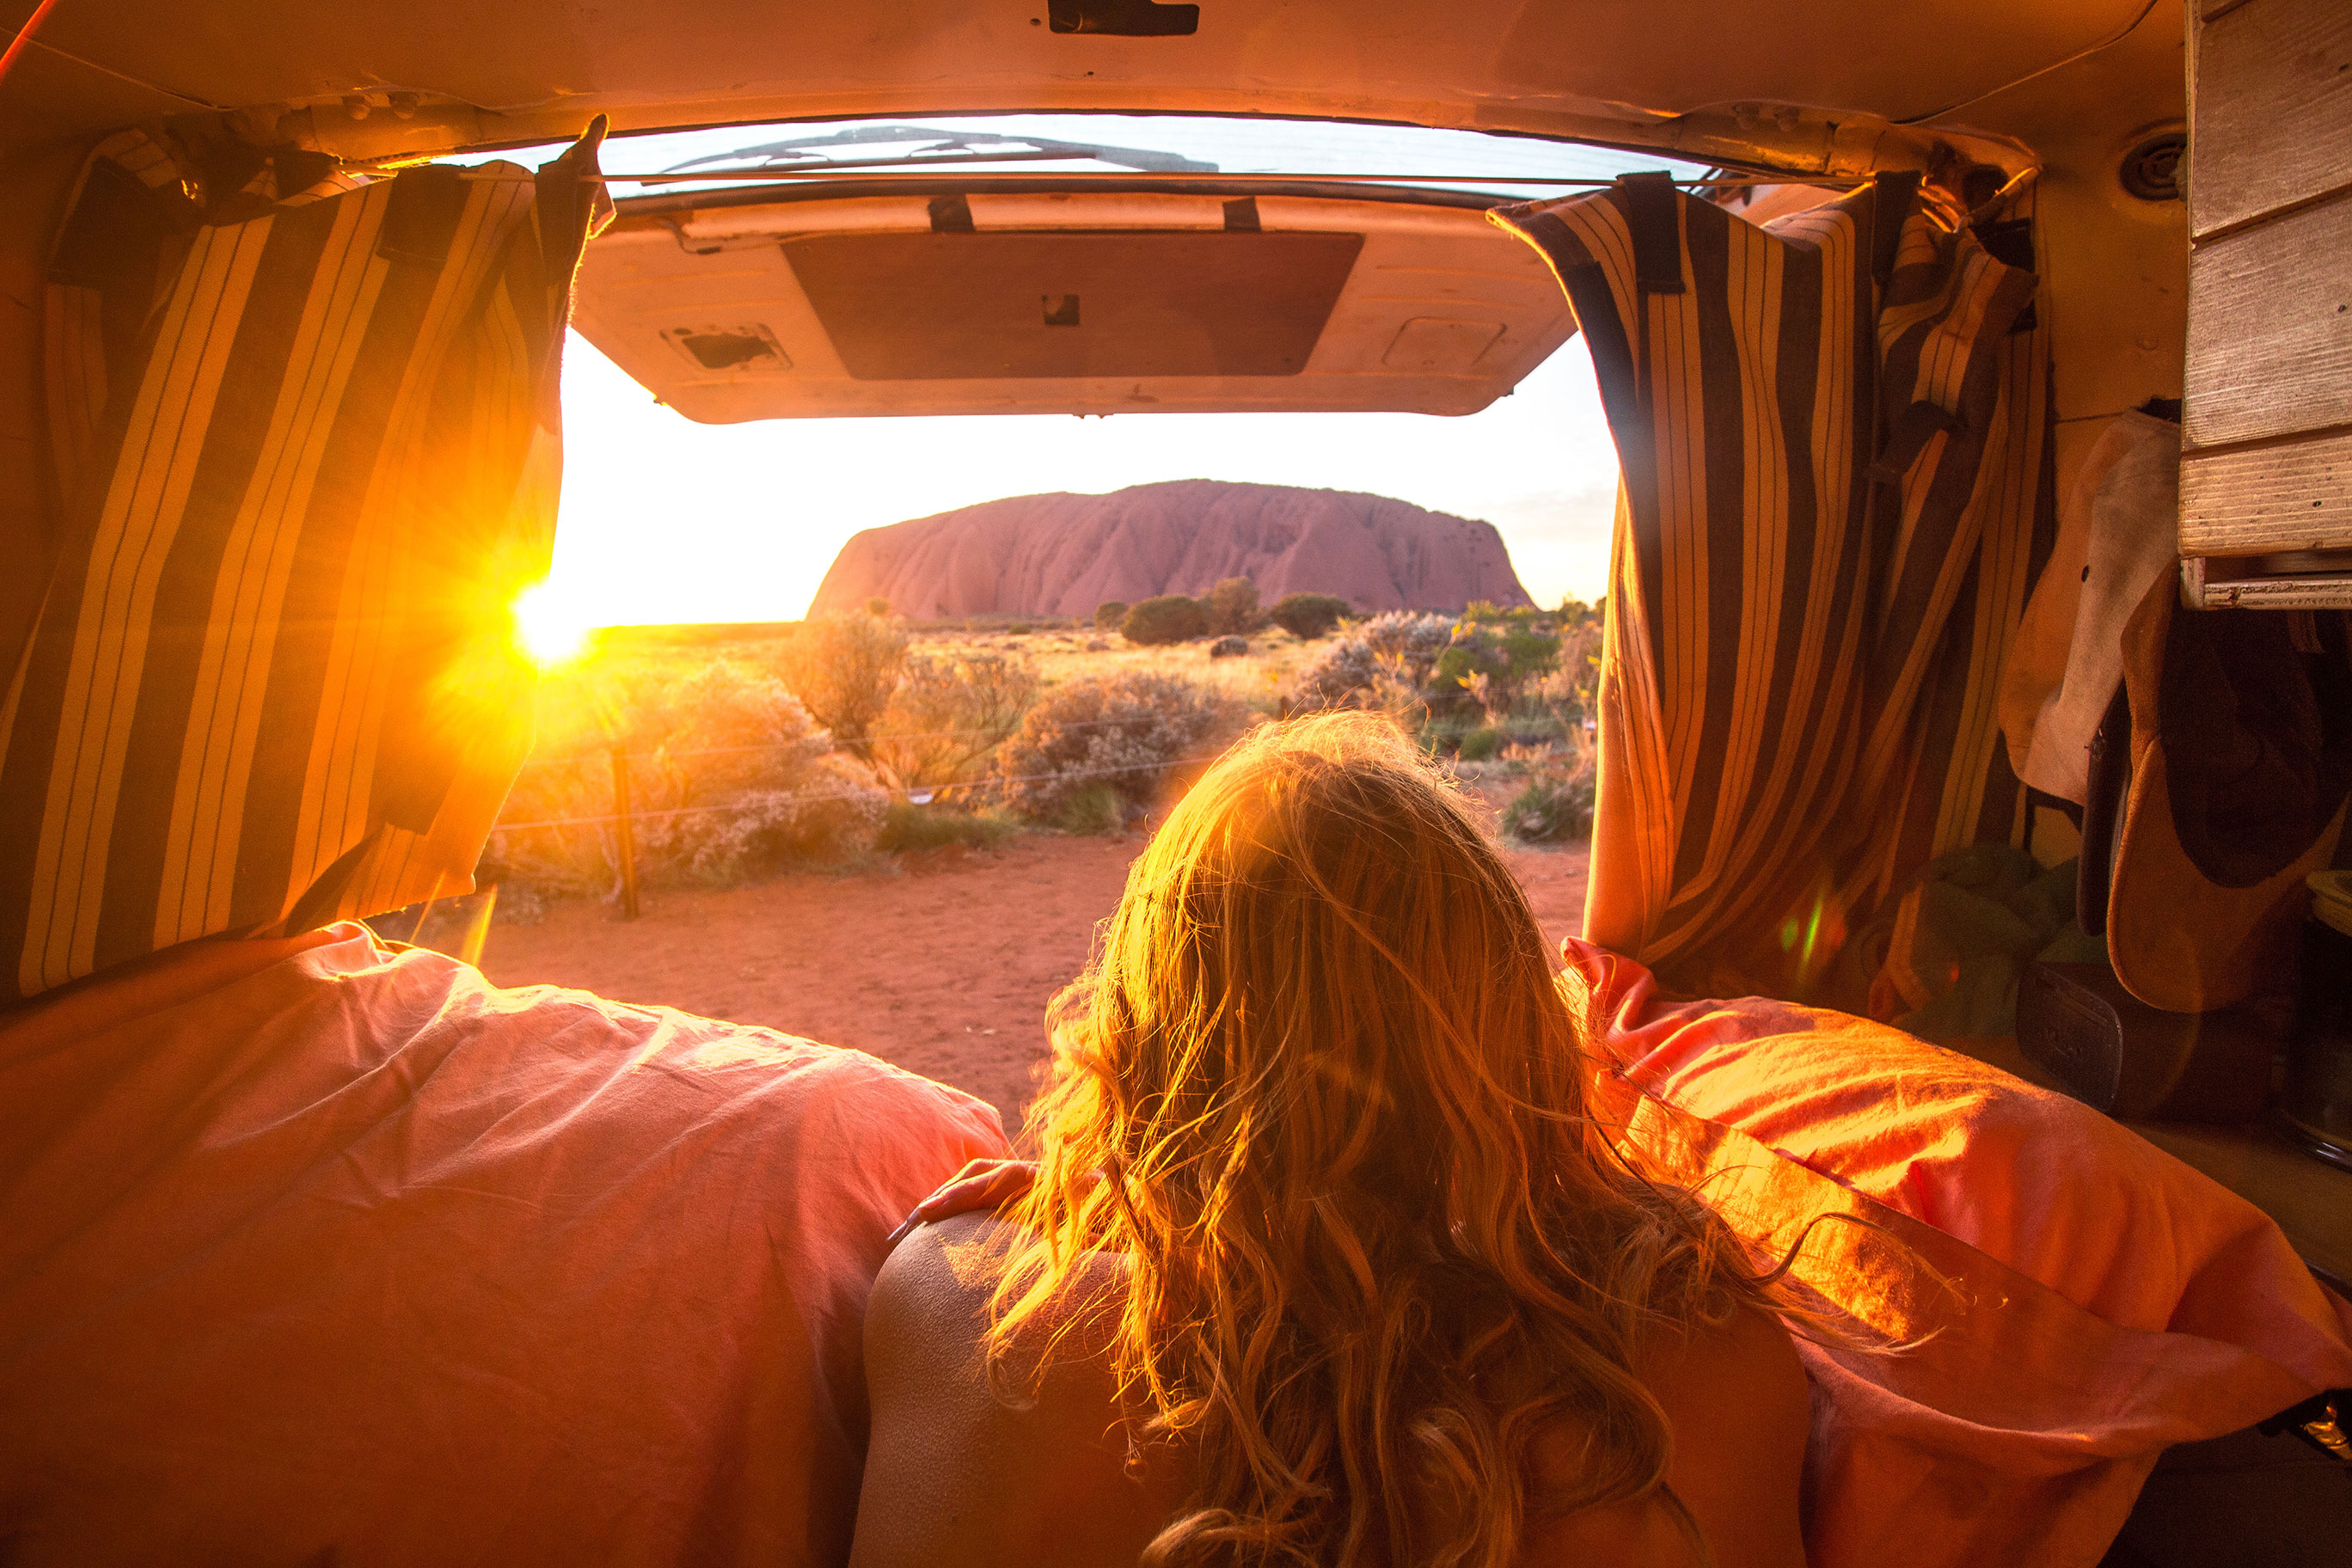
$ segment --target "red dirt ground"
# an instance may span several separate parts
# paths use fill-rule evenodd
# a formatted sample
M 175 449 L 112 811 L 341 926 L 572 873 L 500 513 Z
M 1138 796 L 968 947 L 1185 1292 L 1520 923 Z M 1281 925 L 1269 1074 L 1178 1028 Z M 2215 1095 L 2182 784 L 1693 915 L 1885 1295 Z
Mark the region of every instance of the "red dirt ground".
M 606 905 L 561 907 L 537 926 L 497 925 L 490 931 L 481 967 L 499 985 L 551 984 L 753 1024 L 862 1050 L 981 1096 L 1015 1126 L 1047 1046 L 1042 1021 L 1046 1001 L 1083 966 L 1097 922 L 1111 912 L 1141 837 L 1087 839 L 1033 833 L 993 853 L 944 852 L 906 861 L 898 874 L 796 875 L 735 889 L 649 895 L 635 923 L 618 921 Z M 1552 942 L 1580 929 L 1588 853 L 1582 848 L 1511 851 L 1508 857 Z

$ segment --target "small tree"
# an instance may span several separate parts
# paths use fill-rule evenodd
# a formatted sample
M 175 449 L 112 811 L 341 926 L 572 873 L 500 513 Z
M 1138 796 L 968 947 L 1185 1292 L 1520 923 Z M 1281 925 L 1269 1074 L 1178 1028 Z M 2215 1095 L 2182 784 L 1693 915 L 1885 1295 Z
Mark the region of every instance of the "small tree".
M 1237 576 L 1217 582 L 1203 600 L 1209 631 L 1219 636 L 1245 635 L 1258 629 L 1263 621 L 1258 593 L 1251 579 Z
M 1269 616 L 1275 624 L 1302 639 L 1319 637 L 1333 629 L 1352 606 L 1347 600 L 1331 595 L 1301 592 L 1286 595 L 1275 604 Z
M 1144 646 L 1171 644 L 1199 637 L 1207 630 L 1207 614 L 1201 602 L 1179 594 L 1151 597 L 1130 607 L 1120 623 L 1120 632 L 1129 641 Z
M 898 689 L 907 658 L 908 637 L 902 622 L 865 613 L 847 613 L 806 621 L 784 648 L 780 663 L 782 680 L 811 715 L 830 731 L 836 743 L 865 760 L 872 761 L 871 734 Z
M 1040 682 L 1035 665 L 1023 653 L 969 648 L 950 656 L 914 652 L 908 655 L 903 679 L 872 739 L 877 761 L 908 784 L 937 785 L 957 783 L 979 768 L 1020 725 L 1037 696 Z
M 1099 629 L 1108 631 L 1118 629 L 1129 608 L 1128 602 L 1112 600 L 1098 605 L 1094 614 L 1094 625 Z

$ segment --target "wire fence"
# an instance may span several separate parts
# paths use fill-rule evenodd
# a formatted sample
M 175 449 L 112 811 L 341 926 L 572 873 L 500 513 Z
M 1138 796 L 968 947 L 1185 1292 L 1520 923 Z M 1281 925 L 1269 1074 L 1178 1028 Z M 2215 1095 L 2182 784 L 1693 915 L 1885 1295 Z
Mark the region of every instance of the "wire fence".
M 873 791 L 834 791 L 761 795 L 756 799 L 648 811 L 628 811 L 493 825 L 492 833 L 659 820 L 709 814 L 772 809 L 781 805 L 812 805 L 823 802 L 858 798 Z M 968 790 L 1057 779 L 1092 778 L 1167 770 L 1213 761 L 1216 752 L 1149 763 L 1059 770 L 1016 775 L 990 775 L 984 778 L 927 785 L 876 785 L 883 794 L 900 798 L 924 797 L 927 802 L 950 790 Z M 717 749 L 712 752 L 666 753 L 671 756 L 718 754 L 721 751 L 783 751 L 788 747 Z M 614 753 L 624 758 L 632 753 Z
M 612 770 L 612 812 L 494 824 L 491 836 L 591 826 L 613 828 L 623 918 L 634 921 L 639 914 L 636 825 L 709 815 L 759 812 L 866 797 L 876 793 L 924 805 L 954 789 L 969 790 L 1054 780 L 1085 779 L 1169 771 L 1214 761 L 1214 752 L 1144 763 L 1074 768 L 1013 775 L 992 774 L 977 779 L 934 784 L 879 784 L 868 789 L 791 792 L 761 792 L 743 799 L 640 812 L 633 807 L 629 764 L 632 757 L 677 758 L 799 750 L 801 742 L 635 754 L 618 747 L 604 754 Z M 1002 733 L 997 731 L 977 730 L 893 738 L 910 739 Z M 596 759 L 593 753 L 542 762 L 575 764 Z M 1131 721 L 1104 720 L 1072 723 L 1070 729 Z
M 677 750 L 659 748 L 650 752 L 622 752 L 631 761 L 667 761 L 792 750 L 797 742 Z M 991 737 L 1002 741 L 1018 731 L 998 727 L 910 732 L 877 731 L 858 738 L 862 742 L 872 745 L 934 740 Z M 522 765 L 524 770 L 608 761 L 613 752 L 600 752 L 561 757 L 530 759 Z M 1084 729 L 1133 723 L 1132 718 L 1118 718 L 1058 722 L 1059 729 Z

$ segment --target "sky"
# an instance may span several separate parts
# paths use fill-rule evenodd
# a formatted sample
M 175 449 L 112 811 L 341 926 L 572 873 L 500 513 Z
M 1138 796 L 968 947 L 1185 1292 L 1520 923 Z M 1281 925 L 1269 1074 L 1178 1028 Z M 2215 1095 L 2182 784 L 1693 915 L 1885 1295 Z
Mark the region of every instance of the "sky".
M 553 570 L 542 600 L 561 606 L 560 618 L 587 625 L 798 619 L 841 545 L 856 531 L 1004 496 L 1055 491 L 1102 493 L 1139 483 L 1196 478 L 1366 491 L 1494 523 L 1523 583 L 1538 604 L 1604 593 L 1617 466 L 1582 338 L 1573 338 L 1507 395 L 1476 415 L 1454 417 L 1405 414 L 1123 414 L 1099 419 L 1043 415 L 778 420 L 700 426 L 662 405 L 576 333 L 568 341 L 563 378 L 565 467 Z
M 567 463 L 552 576 L 535 596 L 536 613 L 558 627 L 658 622 L 799 618 L 838 549 L 856 531 L 1005 496 L 1056 491 L 1099 493 L 1160 479 L 1206 479 L 1367 491 L 1496 524 L 1524 584 L 1538 604 L 1603 594 L 1617 468 L 1583 342 L 1573 338 L 1509 395 L 1474 416 L 1339 414 L 1017 416 L 792 420 L 702 426 L 661 405 L 576 333 L 569 340 L 563 384 Z M 1656 166 L 1655 157 L 1542 141 L 1423 128 L 1204 117 L 1018 115 L 922 122 L 990 144 L 1028 136 L 1178 153 L 1227 172 L 1368 172 L 1465 177 L 1465 186 L 1523 196 L 1558 195 L 1560 188 L 1515 184 L 1514 176 L 1610 177 L 1623 168 Z M 855 121 L 651 133 L 608 142 L 603 162 L 619 196 L 646 189 L 625 175 L 693 165 L 723 184 L 728 170 L 848 157 L 887 160 L 912 149 Z M 456 160 L 509 156 L 530 165 L 561 150 L 553 147 Z

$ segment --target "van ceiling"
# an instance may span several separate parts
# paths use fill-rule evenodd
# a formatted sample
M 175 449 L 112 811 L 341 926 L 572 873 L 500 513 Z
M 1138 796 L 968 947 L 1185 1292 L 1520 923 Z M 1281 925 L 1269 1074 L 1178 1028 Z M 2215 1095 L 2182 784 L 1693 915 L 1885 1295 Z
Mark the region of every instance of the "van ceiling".
M 778 416 L 1239 410 L 1475 412 L 1509 390 L 1576 330 L 1562 293 L 1535 252 L 1486 221 L 1482 203 L 1151 193 L 1018 191 L 755 200 L 732 192 L 700 208 L 668 201 L 625 204 L 623 218 L 588 248 L 580 274 L 574 326 L 634 378 L 688 417 L 713 424 Z
M 604 111 L 618 129 L 788 118 L 1078 109 L 1143 112 L 1290 113 L 1511 131 L 1665 148 L 1705 159 L 1743 145 L 1759 164 L 1812 169 L 1869 158 L 1885 123 L 1927 120 L 2110 40 L 2147 11 L 2148 0 L 1924 0 L 1871 6 L 1833 0 L 1456 0 L 1436 26 L 1425 0 L 1203 0 L 1197 9 L 1135 0 L 905 0 L 890 5 L 779 5 L 772 0 L 667 0 L 658 6 L 570 0 L 247 0 L 236 5 L 58 5 L 0 93 L 0 153 L 192 109 L 248 110 L 254 140 L 289 138 L 352 158 L 564 137 Z M 0 22 L 20 26 L 34 0 L 0 0 Z M 1196 23 L 1181 36 L 1121 37 L 1118 29 L 1174 30 Z M 1856 142 L 1854 121 L 1883 122 Z

